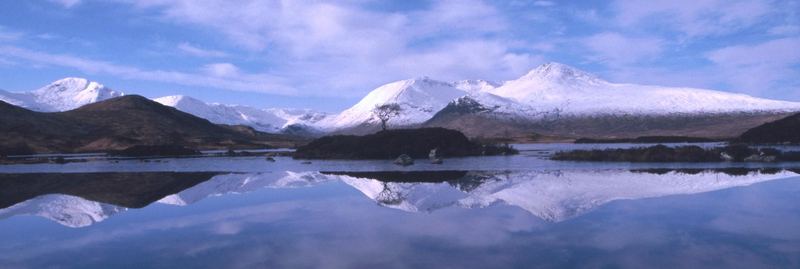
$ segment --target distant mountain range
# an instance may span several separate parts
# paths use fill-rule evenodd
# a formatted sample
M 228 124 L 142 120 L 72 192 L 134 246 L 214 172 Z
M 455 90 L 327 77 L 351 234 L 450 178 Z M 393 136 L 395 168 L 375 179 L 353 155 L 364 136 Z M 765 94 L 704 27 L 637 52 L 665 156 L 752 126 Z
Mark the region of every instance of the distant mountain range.
M 370 133 L 379 129 L 379 122 L 370 112 L 378 105 L 397 103 L 403 111 L 388 123 L 393 128 L 426 126 L 457 129 L 472 137 L 496 138 L 509 136 L 517 140 L 529 140 L 541 135 L 570 138 L 585 137 L 609 138 L 654 135 L 676 135 L 722 137 L 732 137 L 760 124 L 782 118 L 800 110 L 800 103 L 759 98 L 746 95 L 701 89 L 612 83 L 591 74 L 563 64 L 547 63 L 536 68 L 518 79 L 502 82 L 471 80 L 444 82 L 425 77 L 394 82 L 376 88 L 353 106 L 337 114 L 328 114 L 306 109 L 277 109 L 208 103 L 186 96 L 165 96 L 153 100 L 218 124 L 247 125 L 259 131 L 313 136 L 329 133 Z M 120 92 L 81 78 L 66 78 L 29 93 L 13 93 L 0 91 L 0 100 L 36 111 L 66 111 L 83 105 L 124 95 Z
M 92 152 L 123 149 L 136 145 L 176 145 L 194 148 L 215 149 L 240 148 L 262 148 L 272 146 L 288 146 L 292 139 L 280 135 L 258 132 L 247 126 L 219 125 L 137 95 L 126 95 L 88 104 L 75 109 L 63 112 L 36 112 L 0 101 L 0 154 L 25 154 L 29 152 L 45 153 L 54 152 Z

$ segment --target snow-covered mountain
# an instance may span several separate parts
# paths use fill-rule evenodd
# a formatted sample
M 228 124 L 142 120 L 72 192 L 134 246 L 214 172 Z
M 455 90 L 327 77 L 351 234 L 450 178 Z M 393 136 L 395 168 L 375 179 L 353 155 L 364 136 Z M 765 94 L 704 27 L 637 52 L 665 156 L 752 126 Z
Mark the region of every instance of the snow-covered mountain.
M 350 128 L 361 125 L 376 125 L 377 121 L 370 113 L 375 106 L 391 103 L 400 104 L 403 109 L 400 116 L 390 120 L 390 125 L 397 126 L 417 125 L 427 121 L 450 103 L 469 103 L 471 109 L 492 113 L 492 117 L 503 117 L 516 120 L 521 119 L 534 120 L 549 117 L 556 113 L 560 116 L 638 115 L 710 114 L 715 113 L 760 112 L 777 112 L 800 111 L 800 103 L 765 99 L 739 94 L 702 89 L 611 83 L 591 74 L 560 63 L 547 63 L 536 68 L 518 79 L 500 83 L 481 80 L 466 80 L 449 83 L 426 78 L 405 80 L 391 83 L 376 88 L 355 105 L 338 115 L 319 122 L 323 129 L 330 130 Z
M 718 113 L 764 111 L 800 111 L 800 103 L 756 98 L 748 95 L 701 89 L 612 83 L 601 79 L 594 75 L 560 63 L 547 63 L 536 68 L 517 80 L 507 81 L 500 86 L 487 91 L 491 93 L 516 100 L 521 103 L 546 110 L 559 109 L 566 115 L 607 114 L 665 114 L 688 113 Z
M 164 105 L 174 107 L 180 110 L 208 120 L 214 123 L 234 125 L 248 125 L 259 131 L 270 132 L 275 133 L 284 131 L 287 128 L 294 126 L 310 126 L 327 116 L 326 114 L 302 109 L 279 109 L 275 108 L 267 109 L 260 109 L 248 106 L 234 105 L 228 105 L 216 103 L 207 103 L 188 96 L 175 95 L 156 98 L 154 100 Z
M 74 109 L 84 105 L 125 95 L 124 93 L 110 89 L 96 82 L 81 78 L 70 77 L 58 80 L 46 86 L 30 92 L 18 93 L 13 93 L 4 91 L 0 91 L 0 100 L 7 102 L 14 105 L 24 107 L 32 110 L 48 112 L 59 111 L 64 111 Z
M 389 124 L 395 126 L 405 126 L 419 124 L 429 119 L 451 101 L 466 94 L 463 90 L 459 90 L 449 83 L 438 81 L 425 77 L 393 82 L 379 87 L 369 93 L 357 104 L 335 116 L 331 116 L 317 123 L 322 129 L 331 130 L 354 127 L 363 124 L 378 124 L 372 113 L 376 106 L 393 103 L 400 105 L 402 110 L 399 116 L 392 119 Z

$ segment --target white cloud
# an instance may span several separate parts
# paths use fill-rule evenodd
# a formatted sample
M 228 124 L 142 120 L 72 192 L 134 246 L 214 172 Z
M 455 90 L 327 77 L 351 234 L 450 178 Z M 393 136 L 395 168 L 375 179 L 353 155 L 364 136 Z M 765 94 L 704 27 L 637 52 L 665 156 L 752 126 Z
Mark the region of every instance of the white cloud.
M 663 52 L 664 43 L 661 39 L 646 37 L 630 37 L 614 32 L 605 32 L 596 34 L 581 40 L 581 43 L 592 53 L 587 56 L 590 60 L 602 63 L 614 67 L 618 67 L 638 63 L 656 58 Z
M 762 94 L 777 91 L 792 91 L 796 92 L 800 89 L 796 88 L 778 89 L 777 82 L 794 80 L 794 88 L 799 86 L 796 81 L 800 74 L 794 67 L 800 64 L 800 38 L 783 38 L 767 41 L 759 44 L 730 46 L 709 52 L 706 57 L 715 64 L 722 74 L 734 88 L 746 91 L 752 94 Z
M 54 3 L 62 6 L 66 8 L 70 8 L 79 4 L 83 1 L 80 0 L 49 0 Z
M 272 74 L 293 82 L 293 86 L 310 95 L 337 93 L 349 97 L 361 96 L 372 87 L 394 80 L 425 75 L 440 79 L 465 78 L 507 79 L 520 75 L 533 66 L 524 66 L 539 61 L 539 56 L 514 52 L 520 42 L 506 36 L 509 25 L 504 15 L 494 7 L 480 0 L 436 1 L 424 9 L 401 13 L 371 10 L 350 1 L 319 2 L 315 1 L 278 1 L 256 0 L 234 3 L 222 0 L 190 1 L 142 0 L 131 3 L 142 10 L 153 11 L 166 20 L 177 24 L 203 27 L 221 33 L 225 38 L 244 49 L 262 55 Z
M 657 24 L 670 29 L 676 30 L 689 37 L 725 34 L 734 32 L 743 28 L 752 26 L 760 22 L 762 18 L 774 11 L 769 0 L 682 0 L 660 1 L 632 0 L 618 0 L 613 4 L 617 14 L 615 21 L 623 27 L 633 27 L 644 24 Z
M 240 75 L 240 71 L 238 67 L 230 63 L 216 63 L 212 64 L 207 64 L 202 68 L 205 73 L 216 77 L 235 77 Z
M 227 57 L 229 55 L 222 51 L 212 50 L 199 48 L 185 42 L 178 44 L 177 48 L 181 51 L 187 54 L 198 57 L 215 58 L 223 57 Z
M 216 67 L 211 66 L 212 71 L 219 71 L 215 73 L 205 73 L 201 74 L 161 70 L 145 70 L 139 68 L 61 54 L 46 53 L 13 46 L 0 46 L 0 55 L 5 57 L 21 59 L 43 66 L 57 66 L 73 68 L 89 74 L 104 74 L 111 75 L 126 79 L 135 79 L 149 81 L 172 83 L 189 86 L 208 87 L 229 90 L 248 91 L 288 95 L 293 95 L 297 94 L 294 88 L 286 86 L 280 78 L 264 74 L 242 74 L 238 72 L 231 72 L 230 66 L 221 65 Z

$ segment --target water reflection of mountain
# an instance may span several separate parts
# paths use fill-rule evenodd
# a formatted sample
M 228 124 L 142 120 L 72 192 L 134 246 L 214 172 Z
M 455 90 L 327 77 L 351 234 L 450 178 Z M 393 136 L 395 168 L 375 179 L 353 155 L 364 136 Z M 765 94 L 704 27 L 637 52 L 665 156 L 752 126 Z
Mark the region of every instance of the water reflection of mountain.
M 609 202 L 617 200 L 651 198 L 671 195 L 700 193 L 753 184 L 771 180 L 796 176 L 798 173 L 788 170 L 750 170 L 734 169 L 712 170 L 635 170 L 531 171 L 499 172 L 467 172 L 461 179 L 451 179 L 438 182 L 414 182 L 413 178 L 417 176 L 429 178 L 428 172 L 385 172 L 384 177 L 374 174 L 366 178 L 364 173 L 330 173 L 340 177 L 343 182 L 352 186 L 381 205 L 410 212 L 431 211 L 445 207 L 456 206 L 468 208 L 479 208 L 497 204 L 505 204 L 518 207 L 545 220 L 556 222 L 561 221 L 580 215 Z
M 795 176 L 798 171 L 782 170 L 695 170 L 681 170 L 648 169 L 644 170 L 502 171 L 354 172 L 219 173 L 97 173 L 75 174 L 0 174 L 0 219 L 18 215 L 34 215 L 47 218 L 69 227 L 84 227 L 102 221 L 112 215 L 130 208 L 140 208 L 155 203 L 183 206 L 214 196 L 250 192 L 265 188 L 284 188 L 307 187 L 330 181 L 339 181 L 355 188 L 380 205 L 410 212 L 428 212 L 447 207 L 480 208 L 498 204 L 516 206 L 543 219 L 556 222 L 578 216 L 611 201 L 627 199 L 636 199 L 707 192 Z
M 104 220 L 114 214 L 130 208 L 143 208 L 167 195 L 181 191 L 208 180 L 218 173 L 186 173 L 152 172 L 150 173 L 74 173 L 52 174 L 0 174 L 0 219 L 16 215 L 35 215 L 47 218 L 69 227 L 85 227 Z
M 315 172 L 294 173 L 296 172 L 247 174 L 205 173 L 143 172 L 145 173 L 76 173 L 54 174 L 0 174 L 0 219 L 18 215 L 32 215 L 44 217 L 69 227 L 85 227 L 104 220 L 112 215 L 130 208 L 141 208 L 154 203 L 158 203 L 183 206 L 196 202 L 208 197 L 234 193 L 243 193 L 269 187 L 283 188 L 308 186 L 332 179 L 331 176 L 325 176 Z

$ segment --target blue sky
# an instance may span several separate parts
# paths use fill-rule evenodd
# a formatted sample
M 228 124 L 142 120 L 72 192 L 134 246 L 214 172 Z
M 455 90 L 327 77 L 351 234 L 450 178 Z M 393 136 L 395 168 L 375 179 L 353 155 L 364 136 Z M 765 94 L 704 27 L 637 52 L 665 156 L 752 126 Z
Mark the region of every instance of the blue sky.
M 184 0 L 57 0 L 49 1 L 0 1 L 0 88 L 12 91 L 32 90 L 64 76 L 83 76 L 122 91 L 153 97 L 175 94 L 190 95 L 206 101 L 252 105 L 260 107 L 307 107 L 333 112 L 350 106 L 372 89 L 390 81 L 423 76 L 444 80 L 476 79 L 503 80 L 515 79 L 540 64 L 551 61 L 572 65 L 616 82 L 698 87 L 744 93 L 761 97 L 800 101 L 800 1 L 743 0 L 603 1 L 546 1 L 524 0 L 494 1 L 466 0 L 440 1 L 386 1 L 364 0 L 325 1 L 213 0 L 202 1 Z

